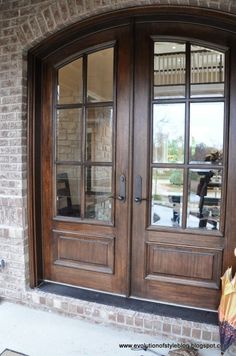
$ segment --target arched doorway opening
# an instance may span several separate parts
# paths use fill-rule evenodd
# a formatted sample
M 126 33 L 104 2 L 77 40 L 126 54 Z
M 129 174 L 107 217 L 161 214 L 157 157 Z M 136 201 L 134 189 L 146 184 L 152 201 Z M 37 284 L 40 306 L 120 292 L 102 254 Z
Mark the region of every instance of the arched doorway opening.
M 34 208 L 37 218 L 37 231 L 34 246 L 34 272 L 32 276 L 32 286 L 44 280 L 138 298 L 216 310 L 220 292 L 220 276 L 225 266 L 233 263 L 234 199 L 235 169 L 232 158 L 235 142 L 234 116 L 235 89 L 233 83 L 235 69 L 229 64 L 234 62 L 234 34 L 213 18 L 201 19 L 190 13 L 182 14 L 182 20 L 173 12 L 167 16 L 163 9 L 154 17 L 127 14 L 125 20 L 118 17 L 111 25 L 107 21 L 98 22 L 96 28 L 83 28 L 75 35 L 54 40 L 53 52 L 44 48 L 31 53 L 34 74 L 42 79 L 35 84 L 33 92 L 37 99 L 31 109 L 36 113 L 33 128 L 35 160 L 30 163 L 36 173 L 34 181 Z

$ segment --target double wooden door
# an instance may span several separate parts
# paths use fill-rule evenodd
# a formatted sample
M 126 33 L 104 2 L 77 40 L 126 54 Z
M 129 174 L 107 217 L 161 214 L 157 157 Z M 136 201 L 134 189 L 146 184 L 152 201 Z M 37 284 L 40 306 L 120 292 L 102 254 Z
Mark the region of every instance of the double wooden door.
M 48 57 L 44 64 L 44 78 L 42 140 L 42 216 L 44 279 L 75 286 L 152 300 L 212 309 L 216 308 L 219 300 L 220 276 L 224 267 L 233 262 L 232 258 L 234 217 L 231 209 L 236 198 L 234 190 L 236 171 L 236 165 L 231 161 L 234 148 L 234 105 L 229 106 L 229 63 L 231 36 L 220 31 L 217 37 L 214 30 L 199 26 L 136 21 L 135 26 L 128 24 L 87 35 Z M 235 90 L 232 85 L 231 94 L 233 98 Z

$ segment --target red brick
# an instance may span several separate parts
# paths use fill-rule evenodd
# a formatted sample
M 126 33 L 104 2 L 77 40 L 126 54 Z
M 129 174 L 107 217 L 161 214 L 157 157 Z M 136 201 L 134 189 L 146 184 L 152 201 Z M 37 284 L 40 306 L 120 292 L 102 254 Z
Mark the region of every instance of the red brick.
M 61 14 L 59 10 L 58 5 L 57 3 L 53 4 L 52 4 L 51 8 L 52 14 L 54 18 L 55 23 L 58 25 L 62 24 L 62 19 Z
M 78 314 L 82 315 L 83 313 L 84 315 L 84 307 L 83 306 L 79 306 L 78 304 L 77 309 Z
M 119 313 L 117 315 L 117 322 L 120 323 L 124 324 L 125 320 L 124 315 L 123 315 Z
M 40 29 L 42 33 L 43 34 L 48 32 L 47 24 L 45 19 L 43 15 L 40 13 L 38 14 L 37 15 L 36 20 L 39 25 Z
M 67 4 L 70 16 L 73 17 L 77 15 L 78 14 L 77 9 L 78 11 L 76 4 L 76 0 L 67 0 Z
M 184 336 L 190 337 L 191 333 L 191 328 L 189 327 L 183 326 L 182 333 L 183 337 Z
M 143 319 L 139 317 L 135 317 L 135 326 L 139 327 L 143 327 Z
M 116 322 L 117 318 L 116 320 L 116 313 L 111 313 L 113 312 L 109 313 L 108 318 L 108 320 Z
M 42 32 L 41 31 L 38 23 L 35 17 L 31 18 L 30 17 L 29 22 L 30 28 L 33 35 L 33 37 L 34 39 L 40 36 L 41 36 Z
M 39 300 L 41 305 L 42 304 L 45 305 L 46 303 L 46 298 L 41 296 L 40 296 Z
M 83 0 L 74 0 L 76 1 L 77 11 L 78 13 L 82 13 L 80 12 L 84 11 L 84 4 Z
M 219 337 L 220 339 L 219 332 L 217 333 L 213 332 L 212 337 L 212 341 L 215 342 L 219 342 Z
M 167 323 L 164 323 L 163 326 L 163 332 L 166 333 L 171 333 L 171 325 Z
M 94 309 L 92 313 L 92 316 L 96 318 L 99 318 L 100 316 L 100 311 L 98 309 Z
M 202 339 L 207 341 L 211 341 L 211 333 L 207 331 L 203 331 L 202 334 Z
M 59 5 L 62 18 L 65 23 L 68 20 L 69 16 L 69 11 L 67 5 L 67 3 L 63 0 L 61 0 L 58 5 Z
M 153 325 L 154 332 L 155 331 L 161 331 L 163 327 L 163 323 L 160 321 L 154 320 Z
M 71 304 L 70 302 L 69 307 L 69 313 L 76 314 L 77 312 L 77 305 L 75 304 Z
M 193 338 L 198 340 L 201 339 L 201 330 L 197 329 L 193 329 L 192 332 L 192 336 Z
M 48 28 L 50 30 L 54 29 L 56 25 L 54 21 L 53 15 L 52 14 L 50 8 L 47 9 L 42 12 L 42 13 Z
M 181 333 L 181 327 L 177 325 L 172 325 L 172 333 L 175 334 L 180 335 Z
M 134 323 L 134 318 L 130 316 L 126 316 L 125 321 L 126 325 L 132 326 Z
M 150 320 L 148 320 L 144 319 L 144 327 L 145 329 L 149 329 L 149 330 L 153 328 L 153 322 Z

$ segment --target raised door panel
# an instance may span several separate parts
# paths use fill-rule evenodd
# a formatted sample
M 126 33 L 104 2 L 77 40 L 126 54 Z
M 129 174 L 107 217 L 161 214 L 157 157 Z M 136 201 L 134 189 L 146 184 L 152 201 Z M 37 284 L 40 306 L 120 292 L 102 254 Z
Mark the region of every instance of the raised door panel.
M 219 288 L 222 255 L 221 251 L 209 251 L 203 248 L 185 247 L 159 244 L 147 243 L 146 250 L 146 259 L 147 263 L 146 270 L 146 278 L 150 279 L 163 281 L 168 280 L 175 283 L 190 285 L 197 285 L 203 287 L 213 288 L 214 289 Z
M 81 234 L 73 234 L 61 231 L 53 231 L 54 235 L 53 239 L 54 249 L 54 265 L 58 265 L 66 267 L 70 267 L 82 269 L 90 271 L 112 274 L 114 273 L 114 237 L 106 237 L 97 235 Z

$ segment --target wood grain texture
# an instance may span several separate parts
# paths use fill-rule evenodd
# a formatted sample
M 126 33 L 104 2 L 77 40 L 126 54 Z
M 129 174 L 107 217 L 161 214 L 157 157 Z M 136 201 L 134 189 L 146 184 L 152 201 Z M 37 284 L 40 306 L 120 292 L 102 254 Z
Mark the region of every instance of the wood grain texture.
M 53 231 L 54 237 L 53 235 L 54 243 L 53 241 L 54 249 L 54 264 L 62 266 L 67 267 L 82 269 L 99 272 L 108 273 L 114 273 L 114 247 L 115 243 L 114 241 L 114 237 L 109 237 L 93 236 L 77 234 L 72 234 L 67 232 Z
M 152 244 L 148 243 L 146 249 L 146 259 L 147 263 L 146 270 L 146 278 L 150 279 L 163 280 L 167 277 L 169 281 L 176 282 L 175 279 L 179 281 L 176 283 L 193 285 L 195 284 L 202 287 L 206 286 L 214 288 L 219 288 L 219 279 L 221 271 L 221 252 L 213 251 L 202 248 L 196 248 L 176 247 L 168 245 L 159 244 Z

